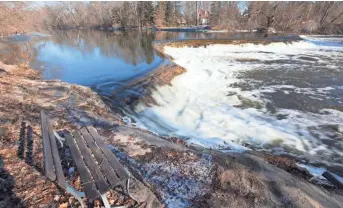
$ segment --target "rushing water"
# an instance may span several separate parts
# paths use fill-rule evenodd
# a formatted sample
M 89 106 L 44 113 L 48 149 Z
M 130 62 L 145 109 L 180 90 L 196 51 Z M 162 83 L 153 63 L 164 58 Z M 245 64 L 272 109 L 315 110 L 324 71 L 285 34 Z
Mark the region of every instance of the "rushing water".
M 209 147 L 236 151 L 250 148 L 260 150 L 270 151 L 276 154 L 289 154 L 317 164 L 323 163 L 342 167 L 343 157 L 343 62 L 343 38 L 336 37 L 332 38 L 305 37 L 305 40 L 289 43 L 275 43 L 264 45 L 260 44 L 216 45 L 197 48 L 165 48 L 165 52 L 172 57 L 177 64 L 187 69 L 185 73 L 174 78 L 170 85 L 158 86 L 152 91 L 151 96 L 155 103 L 140 103 L 134 107 L 135 119 L 142 125 L 155 132 L 165 135 L 173 135 L 184 137 L 187 141 Z

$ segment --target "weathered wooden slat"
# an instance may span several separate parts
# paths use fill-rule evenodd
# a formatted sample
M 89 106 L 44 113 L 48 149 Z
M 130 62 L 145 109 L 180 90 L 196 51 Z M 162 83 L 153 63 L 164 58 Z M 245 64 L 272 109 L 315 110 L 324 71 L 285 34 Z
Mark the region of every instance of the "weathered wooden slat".
M 50 180 L 54 181 L 56 180 L 56 176 L 54 168 L 53 158 L 52 156 L 51 145 L 49 137 L 48 129 L 47 118 L 46 114 L 42 111 L 41 112 L 41 124 L 42 136 L 43 144 L 44 164 L 45 174 Z
M 96 185 L 100 192 L 100 194 L 102 194 L 106 193 L 109 189 L 109 185 L 101 172 L 98 166 L 93 159 L 90 151 L 86 145 L 84 140 L 81 136 L 79 132 L 74 132 L 73 134 L 76 142 L 82 155 L 85 162 L 92 175 L 95 180 Z
M 109 163 L 107 159 L 102 153 L 98 146 L 96 144 L 92 137 L 85 128 L 82 128 L 80 131 L 88 146 L 90 148 L 98 163 L 107 179 L 113 187 L 117 186 L 121 181 L 118 178 L 114 170 Z
M 57 183 L 60 187 L 65 189 L 66 188 L 65 183 L 65 179 L 62 167 L 56 142 L 56 139 L 53 133 L 53 129 L 51 121 L 48 117 L 46 117 L 47 119 L 48 132 L 51 146 L 52 154 L 52 155 L 54 162 L 55 171 L 57 179 Z
M 90 126 L 91 127 L 87 127 L 87 129 L 92 136 L 96 143 L 102 151 L 118 175 L 121 181 L 128 179 L 129 177 L 128 173 L 125 171 L 123 167 L 120 163 L 116 157 L 109 149 L 102 140 L 100 136 L 94 127 Z
M 68 145 L 70 149 L 75 163 L 78 171 L 80 175 L 82 183 L 84 184 L 84 191 L 86 195 L 91 201 L 95 199 L 99 196 L 99 192 L 97 190 L 94 182 L 88 171 L 86 166 L 78 149 L 76 145 L 73 137 L 71 134 L 67 133 L 65 136 Z

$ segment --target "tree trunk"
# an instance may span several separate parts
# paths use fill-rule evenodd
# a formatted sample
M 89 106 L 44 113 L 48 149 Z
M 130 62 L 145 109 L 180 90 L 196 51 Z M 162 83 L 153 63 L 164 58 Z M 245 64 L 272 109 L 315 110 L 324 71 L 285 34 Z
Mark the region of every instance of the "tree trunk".
M 196 11 L 195 15 L 196 13 L 196 19 L 195 17 L 196 24 L 195 24 L 197 27 L 198 23 L 198 11 L 197 0 L 195 6 L 196 4 Z

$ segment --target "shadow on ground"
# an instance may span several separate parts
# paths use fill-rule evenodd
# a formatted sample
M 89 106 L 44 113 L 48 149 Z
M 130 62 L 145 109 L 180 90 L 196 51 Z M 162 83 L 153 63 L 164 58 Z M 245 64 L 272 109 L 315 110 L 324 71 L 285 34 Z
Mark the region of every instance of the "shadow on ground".
M 34 153 L 33 152 L 33 135 L 37 136 L 37 137 L 41 138 L 39 134 L 33 131 L 32 127 L 24 122 L 21 123 L 21 124 L 19 136 L 17 154 L 18 158 L 24 160 L 26 164 L 34 168 L 39 172 L 44 175 L 43 169 L 42 169 L 41 165 L 38 164 L 33 162 Z
M 0 155 L 0 207 L 25 207 L 21 198 L 17 197 L 13 190 L 15 182 L 12 175 L 9 174 L 4 168 L 4 162 L 2 157 Z

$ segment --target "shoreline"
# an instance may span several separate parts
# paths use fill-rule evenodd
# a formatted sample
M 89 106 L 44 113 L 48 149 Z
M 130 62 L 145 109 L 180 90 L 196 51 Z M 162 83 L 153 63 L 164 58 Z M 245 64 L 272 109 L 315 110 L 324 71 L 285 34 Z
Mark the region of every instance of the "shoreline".
M 49 113 L 58 132 L 69 131 L 84 125 L 93 125 L 111 146 L 112 150 L 129 169 L 131 173 L 150 187 L 160 201 L 167 204 L 172 203 L 195 206 L 260 207 L 267 205 L 301 205 L 309 207 L 316 205 L 320 205 L 328 207 L 338 207 L 339 202 L 343 203 L 343 198 L 341 194 L 307 182 L 309 175 L 301 171 L 293 175 L 279 168 L 284 164 L 292 169 L 294 162 L 288 160 L 263 157 L 257 156 L 254 152 L 234 153 L 225 153 L 215 150 L 206 149 L 195 145 L 187 145 L 181 139 L 175 138 L 161 137 L 146 131 L 124 124 L 120 115 L 114 112 L 99 95 L 87 87 L 65 83 L 58 80 L 45 81 L 40 79 L 31 69 L 12 66 L 1 66 L 5 72 L 1 73 L 1 126 L 6 133 L 2 137 L 0 145 L 0 156 L 3 160 L 4 166 L 3 170 L 17 183 L 9 190 L 22 199 L 22 203 L 28 206 L 69 204 L 74 205 L 69 196 L 59 191 L 55 185 L 48 180 L 35 167 L 42 167 L 42 159 L 41 142 L 39 137 L 34 137 L 34 165 L 28 164 L 15 156 L 18 145 L 17 140 L 20 128 L 20 123 L 24 121 L 31 126 L 34 132 L 40 135 L 39 113 L 42 108 Z M 169 77 L 161 84 L 167 84 L 174 76 L 183 73 L 183 69 L 174 74 L 175 64 L 166 70 L 156 69 L 155 75 Z M 6 205 L 14 203 L 10 192 L 6 192 L 10 197 L 5 199 Z M 154 44 L 154 48 L 163 54 L 163 46 Z M 76 175 L 74 179 L 70 178 L 77 187 L 81 188 Z M 143 77 L 139 82 L 150 81 L 154 76 Z M 34 178 L 27 184 L 23 183 L 26 177 Z M 64 169 L 68 171 L 71 167 L 65 165 Z M 43 184 L 39 188 L 36 184 Z
M 87 28 L 81 27 L 59 28 L 53 28 L 35 31 L 24 31 L 20 33 L 11 33 L 4 35 L 0 35 L 0 39 L 4 39 L 13 36 L 30 35 L 35 36 L 46 37 L 51 36 L 49 33 L 50 30 L 62 31 L 75 30 L 92 30 L 108 32 L 118 32 L 116 31 L 127 32 L 145 30 L 152 30 L 156 32 L 160 31 L 165 32 L 191 32 L 218 33 L 222 33 L 235 34 L 239 33 L 264 34 L 268 34 L 268 36 L 274 36 L 279 34 L 287 36 L 288 35 L 299 36 L 303 35 L 316 36 L 343 36 L 343 33 L 334 33 L 330 34 L 324 33 L 310 33 L 296 32 L 286 31 L 264 32 L 258 31 L 257 29 L 249 30 L 241 29 L 243 30 L 233 30 L 225 29 L 223 30 L 211 29 L 211 26 L 198 26 L 176 27 L 156 27 L 150 26 L 152 27 L 137 28 L 135 27 L 123 29 L 124 28 L 115 28 L 111 27 L 107 28 Z

